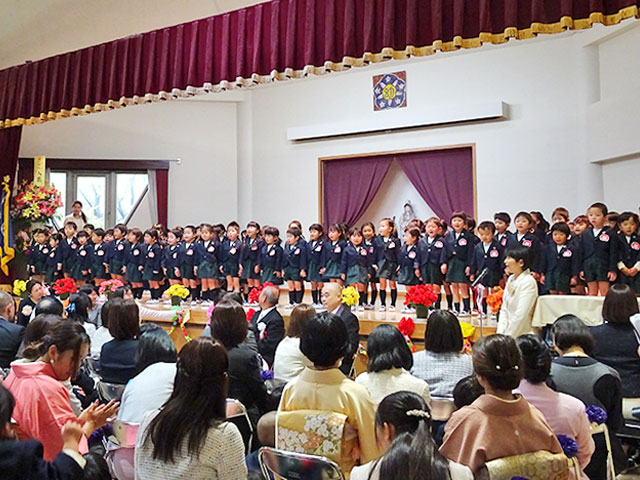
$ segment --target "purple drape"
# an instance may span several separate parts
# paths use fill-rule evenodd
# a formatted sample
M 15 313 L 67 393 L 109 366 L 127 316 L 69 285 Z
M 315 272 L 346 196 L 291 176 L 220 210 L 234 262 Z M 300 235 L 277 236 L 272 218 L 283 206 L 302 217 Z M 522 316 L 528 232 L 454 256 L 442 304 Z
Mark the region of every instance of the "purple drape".
M 588 29 L 593 23 L 616 24 L 625 18 L 640 17 L 640 0 L 274 0 L 247 8 L 120 39 L 41 60 L 0 70 L 0 128 L 35 123 L 135 104 L 169 99 L 186 95 L 334 71 L 381 61 L 430 55 L 436 52 L 478 47 L 484 42 L 500 44 L 512 38 L 523 39 L 535 37 L 539 33 L 558 33 L 570 29 Z
M 21 127 L 0 130 L 0 181 L 6 176 L 10 177 L 9 185 L 12 186 L 14 182 L 19 152 L 22 129 Z M 9 275 L 5 276 L 0 270 L 0 284 L 5 284 L 13 282 L 14 274 L 11 263 L 9 265 Z
M 345 223 L 352 226 L 363 215 L 378 191 L 386 175 L 393 160 L 393 156 L 379 156 L 353 159 L 328 161 L 323 163 L 323 198 L 324 204 L 323 219 L 326 226 L 338 223 Z
M 454 210 L 462 210 L 475 217 L 474 198 L 473 161 L 473 153 L 470 147 L 410 153 L 396 156 L 397 161 L 413 185 L 427 204 L 438 217 L 448 221 Z

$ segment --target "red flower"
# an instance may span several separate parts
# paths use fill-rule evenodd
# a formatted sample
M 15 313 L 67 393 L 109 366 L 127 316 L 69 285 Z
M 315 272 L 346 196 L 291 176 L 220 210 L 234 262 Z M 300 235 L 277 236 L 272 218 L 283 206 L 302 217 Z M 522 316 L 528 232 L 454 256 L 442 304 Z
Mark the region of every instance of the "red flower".
M 415 324 L 411 317 L 402 317 L 398 324 L 398 328 L 403 335 L 409 337 L 412 335 L 415 329 Z
M 408 287 L 404 302 L 405 305 L 423 305 L 428 307 L 437 302 L 438 296 L 429 285 L 417 285 L 415 286 Z
M 72 294 L 78 292 L 77 287 L 74 280 L 70 278 L 66 279 L 61 279 L 57 280 L 53 287 L 54 292 L 58 295 L 65 293 Z
M 256 312 L 254 309 L 250 308 L 246 313 L 246 316 L 247 322 L 250 322 L 253 316 Z

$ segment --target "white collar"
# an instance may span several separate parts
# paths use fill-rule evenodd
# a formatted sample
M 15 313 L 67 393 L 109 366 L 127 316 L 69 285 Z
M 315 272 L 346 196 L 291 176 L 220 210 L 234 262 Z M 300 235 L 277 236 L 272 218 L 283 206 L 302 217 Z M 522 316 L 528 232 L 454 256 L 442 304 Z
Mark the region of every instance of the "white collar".
M 263 318 L 276 308 L 276 306 L 274 306 L 267 309 L 261 310 L 259 318 L 261 319 Z

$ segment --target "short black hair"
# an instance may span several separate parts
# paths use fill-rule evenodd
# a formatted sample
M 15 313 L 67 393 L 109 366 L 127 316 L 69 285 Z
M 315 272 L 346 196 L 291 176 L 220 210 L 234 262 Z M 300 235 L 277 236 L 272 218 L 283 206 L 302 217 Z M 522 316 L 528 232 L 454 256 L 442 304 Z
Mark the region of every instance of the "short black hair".
M 111 480 L 111 476 L 107 462 L 101 455 L 95 452 L 89 452 L 83 456 L 86 462 L 82 479 L 85 480 Z
M 315 366 L 324 367 L 331 367 L 341 358 L 345 356 L 349 346 L 348 333 L 344 321 L 338 316 L 329 312 L 322 312 L 311 317 L 303 329 L 300 344 L 300 348 L 302 352 Z
M 425 350 L 436 353 L 461 352 L 464 344 L 461 327 L 457 318 L 452 312 L 445 310 L 434 310 L 429 316 L 426 327 L 425 336 Z
M 564 222 L 559 222 L 554 224 L 551 228 L 551 233 L 556 232 L 556 231 L 565 234 L 568 238 L 571 234 L 571 232 L 569 226 Z
M 600 210 L 603 216 L 605 216 L 609 213 L 608 208 L 605 203 L 599 202 L 595 202 L 590 206 L 588 210 L 592 208 L 596 208 Z
M 580 318 L 572 314 L 565 314 L 556 319 L 551 329 L 551 333 L 554 345 L 561 351 L 567 351 L 572 347 L 579 346 L 588 356 L 593 354 L 595 347 L 595 341 L 589 329 Z
M 489 230 L 493 233 L 495 233 L 495 225 L 493 222 L 489 221 L 484 221 L 479 224 L 478 229 L 479 230 Z
M 42 285 L 42 282 L 32 279 L 28 281 L 26 285 L 26 293 L 30 295 L 34 287 L 39 284 Z
M 618 324 L 630 324 L 630 317 L 636 314 L 640 313 L 637 298 L 634 293 L 628 285 L 620 284 L 613 284 L 607 293 L 604 300 L 602 310 L 602 317 L 606 322 Z
M 523 264 L 523 270 L 530 268 L 531 264 L 531 259 L 532 253 L 530 248 L 518 245 L 508 248 L 505 254 L 505 258 L 513 258 L 517 262 L 522 260 Z
M 12 415 L 15 407 L 15 399 L 12 394 L 7 388 L 0 384 L 0 428 L 4 428 L 11 420 Z
M 509 224 L 511 223 L 511 219 L 510 215 L 506 212 L 498 212 L 494 214 L 494 220 L 500 220 L 504 222 L 505 223 Z
M 132 300 L 125 300 L 116 297 L 107 302 L 111 303 L 108 318 L 108 328 L 111 335 L 117 340 L 126 340 L 136 338 L 139 334 L 139 310 L 137 304 Z
M 469 376 L 462 378 L 456 385 L 453 390 L 453 397 L 454 403 L 457 409 L 470 405 L 485 392 L 484 388 L 479 383 L 474 375 L 469 375 Z
M 413 365 L 413 357 L 410 349 L 404 337 L 397 327 L 386 324 L 381 324 L 374 329 L 369 336 L 367 342 L 367 351 L 369 359 L 367 370 L 369 372 L 378 372 L 395 368 L 403 368 L 409 371 Z
M 59 316 L 63 316 L 64 306 L 57 298 L 49 296 L 44 296 L 38 303 L 35 308 L 35 315 L 44 314 L 51 314 Z
M 226 300 L 217 304 L 214 309 L 211 318 L 211 334 L 213 338 L 217 340 L 228 350 L 238 346 L 246 339 L 248 328 L 248 324 L 243 307 L 235 301 L 230 300 Z
M 524 367 L 524 378 L 531 383 L 535 384 L 539 384 L 545 381 L 549 376 L 551 370 L 552 358 L 549 346 L 539 336 L 531 334 L 524 334 L 517 337 L 517 344 L 522 356 Z
M 175 363 L 177 360 L 177 351 L 175 345 L 166 331 L 157 325 L 150 323 L 145 323 L 140 328 L 140 332 L 139 341 L 136 347 L 135 359 L 136 371 L 139 373 L 149 366 L 156 363 Z

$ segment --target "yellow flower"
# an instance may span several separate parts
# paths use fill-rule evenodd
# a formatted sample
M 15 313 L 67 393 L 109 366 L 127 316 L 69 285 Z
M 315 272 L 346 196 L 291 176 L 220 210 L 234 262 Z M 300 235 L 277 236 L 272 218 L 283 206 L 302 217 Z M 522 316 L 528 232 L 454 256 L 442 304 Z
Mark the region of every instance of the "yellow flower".
M 475 327 L 469 323 L 464 322 L 460 322 L 463 338 L 469 338 L 473 335 L 475 331 Z
M 176 284 L 168 288 L 163 294 L 170 297 L 179 297 L 183 299 L 188 297 L 190 293 L 189 289 L 188 289 L 182 285 Z
M 359 300 L 360 296 L 357 290 L 354 287 L 350 286 L 343 289 L 342 292 L 342 302 L 349 306 L 353 306 L 357 305 Z
M 13 286 L 13 291 L 14 295 L 19 296 L 21 296 L 26 290 L 26 282 L 23 280 L 15 280 Z

